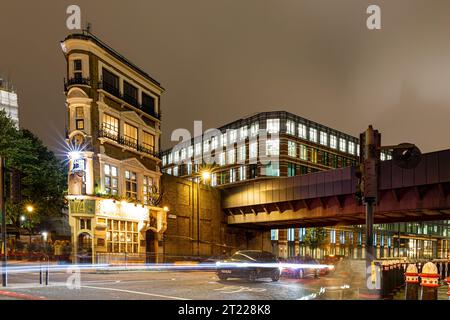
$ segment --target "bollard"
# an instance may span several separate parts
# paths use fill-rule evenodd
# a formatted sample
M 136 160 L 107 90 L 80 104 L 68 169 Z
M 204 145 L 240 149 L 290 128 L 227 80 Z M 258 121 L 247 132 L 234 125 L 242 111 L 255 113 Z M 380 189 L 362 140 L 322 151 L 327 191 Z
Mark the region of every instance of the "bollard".
M 387 261 L 383 261 L 381 262 L 382 278 L 382 284 L 381 293 L 383 298 L 386 298 L 390 292 L 389 289 L 389 268 L 388 263 Z
M 418 270 L 415 264 L 410 264 L 407 268 L 405 273 L 406 283 L 405 296 L 405 300 L 418 300 L 419 283 L 418 274 Z
M 40 265 L 39 276 L 39 284 L 42 285 L 43 283 L 43 274 L 42 265 Z
M 438 296 L 439 276 L 437 268 L 435 264 L 431 262 L 429 262 L 424 265 L 420 274 L 421 279 L 422 295 L 422 300 L 437 300 Z
M 45 285 L 48 286 L 49 282 L 49 266 L 47 265 L 45 273 Z
M 447 278 L 448 290 L 447 294 L 448 296 L 449 301 L 450 299 L 450 277 Z

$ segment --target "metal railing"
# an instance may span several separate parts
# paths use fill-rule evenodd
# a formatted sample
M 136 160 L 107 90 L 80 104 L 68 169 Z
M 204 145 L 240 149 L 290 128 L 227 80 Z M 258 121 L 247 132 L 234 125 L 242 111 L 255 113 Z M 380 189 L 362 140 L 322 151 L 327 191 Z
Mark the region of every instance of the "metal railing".
M 98 88 L 103 90 L 109 93 L 115 97 L 134 107 L 159 120 L 161 120 L 161 114 L 157 113 L 153 110 L 148 107 L 150 106 L 145 106 L 139 103 L 135 98 L 128 95 L 122 93 L 119 89 L 112 85 L 106 82 L 102 81 L 101 80 L 98 84 Z
M 106 138 L 114 141 L 119 144 L 136 150 L 137 151 L 145 153 L 156 157 L 158 156 L 154 149 L 147 148 L 136 142 L 136 140 L 125 137 L 113 132 L 104 126 L 102 126 L 102 129 L 98 131 L 98 136 L 101 138 Z
M 78 77 L 72 77 L 74 78 L 64 79 L 64 88 L 66 92 L 70 86 L 77 85 L 82 85 L 91 86 L 91 82 L 90 78 Z

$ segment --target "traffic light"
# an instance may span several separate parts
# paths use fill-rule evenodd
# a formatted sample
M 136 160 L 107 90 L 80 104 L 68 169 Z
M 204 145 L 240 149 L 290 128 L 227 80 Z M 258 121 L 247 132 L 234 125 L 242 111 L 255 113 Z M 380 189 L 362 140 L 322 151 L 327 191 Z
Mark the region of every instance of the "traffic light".
M 364 132 L 360 136 L 360 169 L 356 172 L 358 180 L 357 192 L 360 191 L 364 203 L 371 202 L 376 202 L 378 198 L 378 181 L 381 150 L 381 134 L 371 126 Z
M 10 199 L 13 204 L 17 204 L 21 202 L 22 201 L 21 184 L 21 173 L 19 170 L 15 169 L 10 169 Z

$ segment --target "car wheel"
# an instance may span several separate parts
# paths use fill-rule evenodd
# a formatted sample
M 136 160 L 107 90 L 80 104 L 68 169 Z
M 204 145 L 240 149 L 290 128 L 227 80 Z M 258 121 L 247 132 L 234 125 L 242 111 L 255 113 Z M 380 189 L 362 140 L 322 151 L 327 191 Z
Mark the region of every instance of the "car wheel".
M 251 270 L 249 273 L 249 280 L 253 282 L 257 280 L 257 274 L 256 270 Z
M 274 270 L 271 278 L 273 282 L 275 282 L 279 281 L 280 277 L 280 272 L 279 272 L 275 270 L 275 272 Z
M 228 279 L 228 277 L 226 275 L 222 274 L 218 274 L 218 277 L 219 279 L 224 281 Z

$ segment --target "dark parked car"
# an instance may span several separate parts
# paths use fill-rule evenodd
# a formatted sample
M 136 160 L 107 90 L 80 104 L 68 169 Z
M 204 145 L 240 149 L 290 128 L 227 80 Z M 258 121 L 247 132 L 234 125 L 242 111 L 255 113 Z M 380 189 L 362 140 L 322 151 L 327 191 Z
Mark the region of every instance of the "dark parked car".
M 315 267 L 312 265 L 317 265 L 320 263 L 311 257 L 305 256 L 296 256 L 287 259 L 286 264 L 296 264 L 309 265 L 312 267 L 305 267 L 293 268 L 289 267 L 283 268 L 283 274 L 289 277 L 293 277 L 298 279 L 302 279 L 307 277 L 311 277 L 318 278 L 320 273 L 321 269 Z
M 216 264 L 217 270 L 217 274 L 220 280 L 226 280 L 229 278 L 243 278 L 251 280 L 249 281 L 254 281 L 259 278 L 270 278 L 274 282 L 279 280 L 280 276 L 280 267 L 273 265 L 278 263 L 276 256 L 269 252 L 254 250 L 241 250 L 234 254 L 228 259 L 221 261 Z M 265 264 L 269 264 L 266 267 Z

